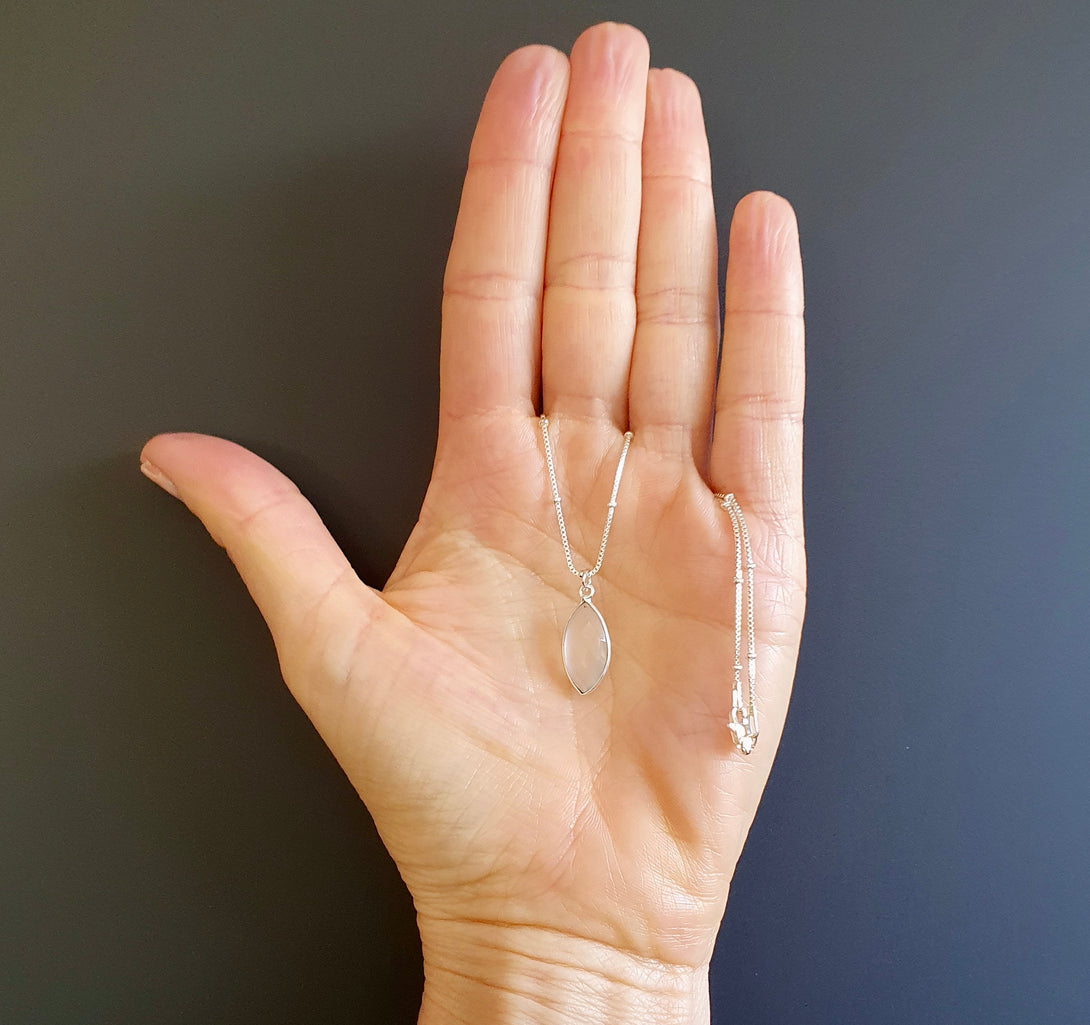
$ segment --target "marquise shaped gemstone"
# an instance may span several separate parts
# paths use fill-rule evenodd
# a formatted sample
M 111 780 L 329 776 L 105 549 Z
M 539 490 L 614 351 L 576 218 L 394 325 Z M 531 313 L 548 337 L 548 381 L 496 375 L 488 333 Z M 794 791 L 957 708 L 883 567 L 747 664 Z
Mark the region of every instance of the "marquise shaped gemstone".
M 594 605 L 584 600 L 573 611 L 563 632 L 562 649 L 564 666 L 571 683 L 582 694 L 589 693 L 601 680 L 609 666 L 611 650 L 610 638 L 603 618 Z

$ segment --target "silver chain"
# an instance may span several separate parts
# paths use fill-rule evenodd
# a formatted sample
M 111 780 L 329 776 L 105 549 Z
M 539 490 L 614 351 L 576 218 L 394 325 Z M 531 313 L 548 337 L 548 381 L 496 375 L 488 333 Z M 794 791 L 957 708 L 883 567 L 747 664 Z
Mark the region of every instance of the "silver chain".
M 617 496 L 620 482 L 628 451 L 633 435 L 631 431 L 625 433 L 624 442 L 615 473 L 605 524 L 596 562 L 590 570 L 579 570 L 575 567 L 565 525 L 548 428 L 549 422 L 546 416 L 542 415 L 540 421 L 547 467 L 559 529 L 568 568 L 572 574 L 581 579 L 580 598 L 588 598 L 593 595 L 593 587 L 590 583 L 591 578 L 601 569 L 617 502 Z
M 753 751 L 759 732 L 756 704 L 756 651 L 754 617 L 754 592 L 753 573 L 755 566 L 746 520 L 733 494 L 716 493 L 715 497 L 730 518 L 735 541 L 735 599 L 733 685 L 730 731 L 737 746 L 746 756 Z M 633 436 L 631 431 L 625 433 L 623 446 L 616 468 L 601 541 L 594 567 L 583 570 L 577 569 L 573 560 L 560 498 L 547 417 L 542 414 L 540 422 L 548 473 L 559 530 L 569 571 L 581 581 L 580 599 L 587 602 L 594 594 L 592 579 L 601 569 L 617 502 L 617 495 L 629 447 Z M 743 622 L 745 631 L 745 663 L 743 663 Z
M 733 667 L 734 679 L 730 729 L 738 746 L 744 754 L 750 754 L 758 738 L 759 730 L 755 701 L 756 665 L 753 571 L 755 567 L 746 521 L 733 494 L 716 493 L 715 497 L 730 516 L 735 540 L 735 654 Z M 746 666 L 742 662 L 743 588 L 745 594 Z M 743 688 L 743 668 L 746 674 Z

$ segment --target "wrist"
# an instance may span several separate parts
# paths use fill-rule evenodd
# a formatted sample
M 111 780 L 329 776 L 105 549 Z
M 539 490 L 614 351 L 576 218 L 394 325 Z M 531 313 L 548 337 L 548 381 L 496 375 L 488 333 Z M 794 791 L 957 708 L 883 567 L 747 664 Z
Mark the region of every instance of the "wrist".
M 709 1022 L 708 967 L 665 963 L 597 941 L 535 926 L 434 921 L 420 922 L 424 954 L 425 985 L 419 1025 L 609 1025 L 705 1025 Z

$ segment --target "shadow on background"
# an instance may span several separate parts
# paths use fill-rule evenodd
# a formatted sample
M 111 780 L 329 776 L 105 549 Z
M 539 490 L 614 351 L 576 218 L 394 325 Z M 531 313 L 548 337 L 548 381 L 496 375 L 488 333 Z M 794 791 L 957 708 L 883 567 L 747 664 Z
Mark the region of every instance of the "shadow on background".
M 39 476 L 7 504 L 2 574 L 18 593 L 5 627 L 5 672 L 35 686 L 7 688 L 3 754 L 8 780 L 2 902 L 12 935 L 0 960 L 0 1007 L 4 1021 L 415 1022 L 422 978 L 412 903 L 358 796 L 282 684 L 271 639 L 233 567 L 191 515 L 139 476 L 135 449 L 157 428 L 208 430 L 247 443 L 290 475 L 310 497 L 366 582 L 380 587 L 395 562 L 427 484 L 435 429 L 438 287 L 447 237 L 434 238 L 436 224 L 451 223 L 457 169 L 427 169 L 409 155 L 333 160 L 255 189 L 187 198 L 106 254 L 130 347 L 138 330 L 146 339 L 116 370 L 133 381 L 120 405 L 102 366 L 87 386 L 111 386 L 116 399 L 83 429 L 132 436 L 133 450 Z M 284 425 L 273 444 L 263 440 L 269 421 Z M 381 329 L 382 345 L 362 333 Z

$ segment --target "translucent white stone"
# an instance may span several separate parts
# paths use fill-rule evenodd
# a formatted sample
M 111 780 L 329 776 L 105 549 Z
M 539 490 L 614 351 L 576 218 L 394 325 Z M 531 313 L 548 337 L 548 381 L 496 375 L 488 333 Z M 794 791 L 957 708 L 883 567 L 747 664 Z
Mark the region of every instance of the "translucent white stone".
M 570 681 L 580 693 L 586 694 L 598 684 L 607 670 L 610 660 L 611 648 L 609 635 L 603 618 L 592 603 L 584 601 L 577 606 L 569 618 L 563 634 L 562 649 L 564 666 Z

